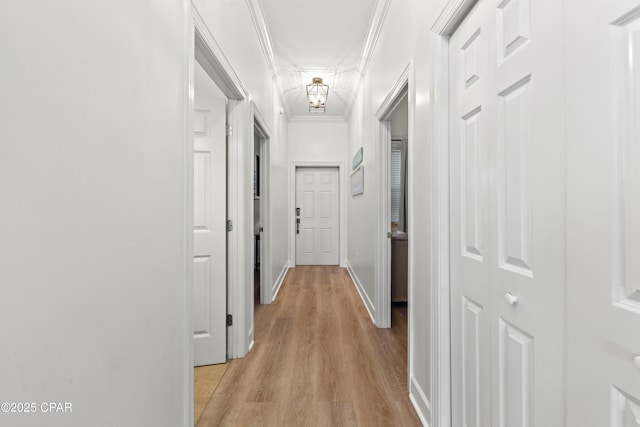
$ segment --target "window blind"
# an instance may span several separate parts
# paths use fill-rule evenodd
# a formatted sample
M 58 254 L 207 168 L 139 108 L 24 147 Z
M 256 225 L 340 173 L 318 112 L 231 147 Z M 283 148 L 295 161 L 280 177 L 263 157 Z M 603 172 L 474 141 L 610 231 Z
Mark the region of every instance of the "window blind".
M 399 222 L 400 218 L 401 191 L 402 177 L 402 150 L 398 148 L 399 149 L 392 148 L 391 153 L 391 171 L 390 175 L 391 193 L 391 222 Z

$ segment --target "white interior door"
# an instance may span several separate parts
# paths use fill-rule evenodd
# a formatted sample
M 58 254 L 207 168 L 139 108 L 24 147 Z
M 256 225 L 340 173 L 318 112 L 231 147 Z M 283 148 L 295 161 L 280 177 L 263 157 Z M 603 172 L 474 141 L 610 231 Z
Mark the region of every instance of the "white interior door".
M 450 40 L 451 146 L 450 155 L 451 193 L 451 275 L 452 291 L 451 295 L 452 358 L 453 426 L 477 427 L 491 425 L 491 383 L 490 368 L 491 346 L 491 292 L 489 200 L 490 195 L 488 170 L 489 166 L 488 90 L 488 47 L 485 10 L 473 10 Z
M 338 168 L 296 168 L 296 265 L 339 265 L 339 177 Z
M 567 76 L 568 196 L 568 320 L 568 426 L 640 427 L 640 6 L 637 0 L 567 0 L 565 4 Z
M 194 354 L 194 366 L 226 362 L 226 137 L 225 133 L 226 113 L 226 100 L 215 84 L 196 60 L 195 64 L 194 123 L 194 268 L 193 272 Z
M 564 238 L 565 234 L 564 139 L 563 115 L 562 4 L 556 0 L 480 0 L 450 40 L 451 243 L 452 412 L 454 426 L 478 427 L 491 425 L 504 427 L 559 426 L 564 424 L 565 268 Z

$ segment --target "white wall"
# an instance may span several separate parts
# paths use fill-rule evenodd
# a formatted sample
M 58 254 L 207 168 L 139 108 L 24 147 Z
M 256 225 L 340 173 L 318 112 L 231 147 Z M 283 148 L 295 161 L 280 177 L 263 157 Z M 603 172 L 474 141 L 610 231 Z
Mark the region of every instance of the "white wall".
M 407 135 L 408 125 L 408 102 L 406 96 L 399 104 L 393 112 L 391 116 L 391 133 L 392 137 L 402 137 Z
M 348 123 L 341 120 L 297 120 L 288 122 L 289 170 L 289 198 L 287 211 L 289 236 L 289 257 L 291 265 L 295 265 L 295 247 L 294 220 L 293 214 L 295 206 L 295 174 L 292 174 L 294 166 L 315 163 L 336 166 L 342 165 L 340 193 L 340 265 L 344 267 L 346 258 L 346 198 L 350 168 L 345 161 L 346 149 L 348 145 Z
M 347 123 L 342 121 L 319 121 L 310 120 L 308 121 L 292 121 L 288 123 L 289 161 L 344 161 L 347 144 Z
M 279 286 L 289 264 L 288 247 L 289 242 L 288 197 L 287 191 L 281 190 L 288 188 L 289 177 L 288 166 L 288 159 L 289 155 L 288 148 L 287 119 L 284 114 L 279 114 L 280 105 L 277 101 L 278 97 L 274 96 L 274 110 L 276 114 L 274 121 L 273 134 L 270 143 L 270 185 L 271 189 L 270 196 L 270 265 L 271 278 L 269 283 L 272 287 Z
M 193 0 L 193 3 L 205 21 L 209 30 L 219 45 L 240 79 L 249 91 L 251 100 L 255 103 L 263 116 L 271 123 L 275 114 L 274 109 L 271 73 L 259 43 L 246 1 L 228 0 L 218 0 L 214 1 L 202 0 Z
M 0 415 L 0 424 L 67 426 L 176 426 L 190 424 L 189 380 L 191 360 L 187 360 L 186 308 L 191 301 L 185 301 L 187 249 L 185 242 L 185 208 L 187 173 L 185 166 L 188 36 L 191 26 L 185 18 L 191 2 L 180 0 L 144 4 L 119 0 L 103 3 L 63 0 L 55 2 L 35 0 L 5 4 L 0 15 L 2 63 L 0 74 L 0 230 L 0 333 L 2 337 L 0 401 L 31 402 L 71 402 L 72 414 Z M 275 129 L 272 81 L 245 2 L 214 2 L 196 1 L 205 22 L 245 87 L 270 126 Z M 286 185 L 286 140 L 278 129 L 270 141 L 276 161 L 271 181 L 276 189 Z M 284 221 L 275 218 L 271 247 L 280 248 L 288 246 Z M 246 224 L 239 225 L 250 229 L 251 204 L 244 204 Z M 286 261 L 275 256 L 271 261 L 282 267 Z M 253 147 L 247 147 L 245 157 L 249 165 Z M 251 197 L 251 179 L 246 179 L 247 197 Z
M 432 251 L 433 225 L 435 202 L 431 189 L 435 158 L 433 88 L 434 62 L 432 58 L 430 29 L 446 1 L 426 2 L 418 0 L 391 1 L 381 34 L 359 95 L 350 116 L 348 158 L 350 159 L 359 147 L 363 146 L 365 171 L 365 193 L 361 196 L 348 199 L 348 260 L 366 292 L 365 298 L 375 301 L 375 243 L 373 232 L 376 228 L 376 213 L 378 208 L 377 189 L 379 161 L 376 157 L 376 144 L 380 144 L 379 127 L 375 114 L 406 67 L 412 63 L 409 92 L 409 118 L 413 113 L 414 120 L 409 119 L 409 207 L 410 253 L 409 280 L 413 293 L 410 298 L 411 333 L 414 337 L 410 351 L 410 376 L 412 396 L 418 403 L 418 408 L 428 422 L 430 416 L 428 406 L 431 401 L 431 319 L 432 269 L 438 262 L 438 253 Z
M 185 197 L 185 3 L 177 0 L 150 4 L 120 0 L 101 2 L 36 0 L 4 3 L 0 14 L 2 65 L 0 76 L 0 290 L 1 377 L 0 402 L 71 402 L 71 414 L 0 414 L 0 424 L 16 426 L 180 426 L 188 409 L 185 400 L 185 311 L 183 294 L 185 283 L 184 203 Z

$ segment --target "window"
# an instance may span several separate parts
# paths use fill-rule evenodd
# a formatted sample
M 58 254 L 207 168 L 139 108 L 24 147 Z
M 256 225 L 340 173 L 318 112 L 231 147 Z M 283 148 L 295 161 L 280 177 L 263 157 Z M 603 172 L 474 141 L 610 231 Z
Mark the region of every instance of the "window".
M 390 169 L 390 182 L 391 210 L 390 214 L 392 222 L 398 223 L 400 231 L 405 231 L 405 219 L 404 221 L 405 209 L 404 205 L 405 203 L 405 175 L 406 149 L 405 142 L 401 139 L 392 139 L 391 150 Z

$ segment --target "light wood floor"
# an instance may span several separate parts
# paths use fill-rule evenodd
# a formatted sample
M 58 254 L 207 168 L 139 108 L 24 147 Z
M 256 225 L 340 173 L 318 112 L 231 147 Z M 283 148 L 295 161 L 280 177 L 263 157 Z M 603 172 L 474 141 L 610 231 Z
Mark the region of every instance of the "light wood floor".
M 210 399 L 221 378 L 229 365 L 228 361 L 227 363 L 213 365 L 194 367 L 194 420 L 197 421 Z
M 197 423 L 197 427 L 233 426 L 421 426 L 408 398 L 406 366 L 407 348 L 406 309 L 394 310 L 394 327 L 390 329 L 377 329 L 371 321 L 345 268 L 311 266 L 291 269 L 274 304 L 256 306 L 255 321 L 255 347 L 245 358 L 232 361 Z

